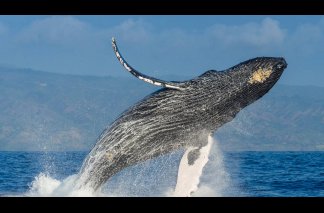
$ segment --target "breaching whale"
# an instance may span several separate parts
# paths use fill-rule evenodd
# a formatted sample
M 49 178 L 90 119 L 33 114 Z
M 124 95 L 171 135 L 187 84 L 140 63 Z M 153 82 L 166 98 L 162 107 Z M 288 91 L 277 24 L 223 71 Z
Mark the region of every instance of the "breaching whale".
M 208 157 L 211 135 L 220 127 L 234 118 L 240 110 L 259 99 L 269 91 L 278 80 L 287 66 L 285 59 L 280 57 L 259 57 L 245 61 L 223 71 L 210 70 L 191 80 L 179 82 L 175 81 L 165 81 L 145 75 L 138 71 L 128 64 L 119 51 L 116 42 L 113 37 L 112 45 L 117 58 L 124 68 L 139 79 L 163 88 L 149 95 L 125 111 L 108 127 L 102 132 L 93 148 L 85 160 L 79 173 L 79 187 L 87 186 L 96 191 L 111 177 L 126 167 L 134 165 L 164 154 L 170 153 L 181 148 L 186 150 L 181 162 L 185 162 L 186 166 L 198 166 L 201 170 L 206 162 L 203 158 Z

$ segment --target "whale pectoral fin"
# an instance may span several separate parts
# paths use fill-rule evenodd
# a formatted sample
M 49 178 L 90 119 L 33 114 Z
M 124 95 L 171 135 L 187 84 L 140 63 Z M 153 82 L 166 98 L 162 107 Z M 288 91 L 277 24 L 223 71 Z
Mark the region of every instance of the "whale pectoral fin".
M 195 161 L 199 158 L 200 154 L 200 148 L 195 148 L 197 149 L 194 149 L 189 152 L 188 151 L 187 158 L 187 164 L 191 166 L 192 165 L 194 165 Z
M 183 84 L 184 86 L 184 83 L 178 82 L 174 82 L 166 81 L 154 78 L 143 74 L 138 71 L 128 64 L 121 54 L 120 53 L 117 46 L 116 41 L 113 37 L 112 39 L 112 43 L 113 49 L 117 58 L 124 68 L 133 75 L 139 79 L 151 84 L 158 86 L 169 88 L 173 89 L 182 90 L 184 89 Z
M 197 190 L 204 166 L 208 163 L 208 157 L 212 146 L 213 140 L 212 136 L 208 136 L 208 141 L 207 145 L 199 148 L 193 147 L 188 148 L 184 154 L 180 162 L 178 173 L 177 181 L 174 193 L 174 196 L 187 197 L 191 196 L 191 194 Z

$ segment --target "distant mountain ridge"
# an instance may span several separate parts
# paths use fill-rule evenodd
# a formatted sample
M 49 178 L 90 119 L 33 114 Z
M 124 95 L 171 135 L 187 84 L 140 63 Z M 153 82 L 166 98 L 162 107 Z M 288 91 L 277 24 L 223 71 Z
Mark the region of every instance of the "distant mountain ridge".
M 298 86 L 276 85 L 272 90 L 261 99 L 255 103 L 242 110 L 232 122 L 225 125 L 218 131 L 216 135 L 222 143 L 223 147 L 228 150 L 252 150 L 290 151 L 307 151 L 324 150 L 324 88 L 312 86 Z
M 2 69 L 0 71 L 0 150 L 80 150 L 89 149 L 105 126 L 109 124 L 118 114 L 127 109 L 129 105 L 135 103 L 144 94 L 148 94 L 154 89 L 153 86 L 143 84 L 138 80 L 130 78 L 99 77 L 64 75 L 30 70 L 12 69 Z
M 102 77 L 67 75 L 50 73 L 28 69 L 24 69 L 0 67 L 0 150 L 45 151 L 89 150 L 94 144 L 96 139 L 106 126 L 113 121 L 116 117 L 130 106 L 159 88 L 144 83 L 132 77 L 127 78 L 121 77 Z M 324 88 L 309 86 L 296 86 L 276 85 L 271 91 L 260 100 L 240 112 L 234 121 L 227 124 L 218 131 L 215 136 L 220 142 L 223 149 L 232 151 L 247 150 L 324 150 Z

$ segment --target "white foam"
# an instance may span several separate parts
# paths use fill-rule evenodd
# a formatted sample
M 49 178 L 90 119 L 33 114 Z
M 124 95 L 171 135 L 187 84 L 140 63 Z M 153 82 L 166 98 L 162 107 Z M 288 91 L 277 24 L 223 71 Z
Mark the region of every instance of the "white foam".
M 157 188 L 146 188 L 147 183 L 146 174 L 152 172 L 161 177 L 168 177 L 176 175 L 176 170 L 171 174 L 170 168 L 166 170 L 165 165 L 170 165 L 169 159 L 176 160 L 181 156 L 175 158 L 170 155 L 168 159 L 161 161 L 157 164 L 152 160 L 151 164 L 148 162 L 136 166 L 137 172 L 129 168 L 123 170 L 121 174 L 109 180 L 106 186 L 110 186 L 101 192 L 97 192 L 85 186 L 81 187 L 78 183 L 82 181 L 77 174 L 72 175 L 62 180 L 56 179 L 45 173 L 41 173 L 35 177 L 30 186 L 30 189 L 23 196 L 43 197 L 45 196 L 64 197 L 83 197 L 106 196 L 116 196 L 121 197 L 138 196 L 175 196 L 174 191 L 175 179 L 171 178 L 162 186 L 162 190 L 158 189 L 161 186 L 159 180 L 155 182 Z M 228 196 L 228 192 L 233 190 L 229 174 L 227 172 L 223 162 L 223 155 L 217 140 L 213 140 L 213 138 L 209 138 L 209 145 L 205 146 L 201 153 L 204 157 L 199 168 L 192 171 L 191 175 L 181 178 L 193 183 L 189 186 L 184 184 L 180 187 L 179 178 L 177 185 L 180 192 L 177 196 Z M 158 190 L 154 193 L 152 189 Z M 211 140 L 214 144 L 211 146 Z
M 55 179 L 50 177 L 47 175 L 43 173 L 40 173 L 31 184 L 31 186 L 30 190 L 27 195 L 32 196 L 49 196 L 61 183 L 61 182 Z
M 29 191 L 24 195 L 28 196 L 37 197 L 85 197 L 104 196 L 103 194 L 99 193 L 95 193 L 92 189 L 84 187 L 85 188 L 75 189 L 75 184 L 77 176 L 78 175 L 72 175 L 61 181 L 53 178 L 48 175 L 49 174 L 40 173 L 31 184 Z

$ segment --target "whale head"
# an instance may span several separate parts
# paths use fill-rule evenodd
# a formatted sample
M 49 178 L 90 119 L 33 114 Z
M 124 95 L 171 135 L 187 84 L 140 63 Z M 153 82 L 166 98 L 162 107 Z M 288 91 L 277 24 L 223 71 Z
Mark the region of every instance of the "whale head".
M 233 83 L 231 86 L 235 88 L 236 91 L 240 91 L 239 94 L 245 101 L 240 100 L 245 104 L 243 105 L 247 105 L 262 97 L 264 95 L 272 88 L 279 79 L 283 72 L 287 66 L 285 59 L 281 57 L 256 57 L 258 58 L 251 59 L 241 63 L 229 69 L 228 72 L 229 73 Z
M 280 57 L 258 57 L 243 62 L 223 71 L 208 71 L 196 80 L 201 83 L 189 92 L 198 91 L 199 96 L 201 92 L 204 98 L 206 93 L 211 93 L 210 97 L 205 102 L 201 101 L 201 104 L 206 106 L 211 112 L 211 116 L 215 121 L 216 125 L 209 125 L 215 130 L 220 126 L 232 120 L 240 110 L 246 107 L 262 97 L 274 86 L 279 79 L 287 65 L 285 59 Z M 203 88 L 202 93 L 197 87 Z

